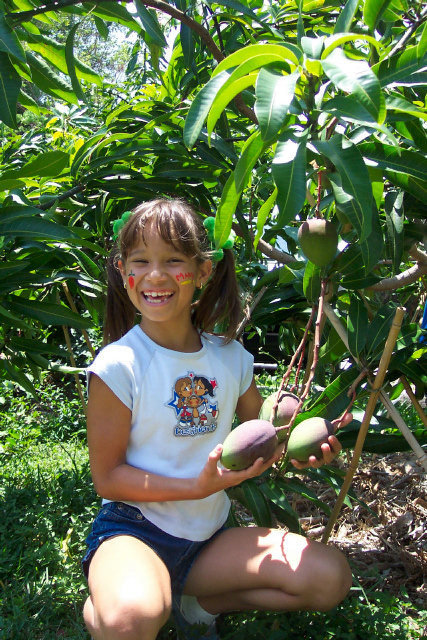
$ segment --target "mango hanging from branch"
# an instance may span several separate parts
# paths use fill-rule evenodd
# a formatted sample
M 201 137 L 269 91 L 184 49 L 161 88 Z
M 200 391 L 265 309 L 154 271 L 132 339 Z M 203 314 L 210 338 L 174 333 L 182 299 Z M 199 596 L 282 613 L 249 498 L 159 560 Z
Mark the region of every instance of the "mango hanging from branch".
M 298 232 L 298 240 L 302 251 L 307 258 L 314 264 L 319 267 L 327 266 L 335 257 L 338 244 L 338 235 L 335 226 L 331 221 L 318 218 L 313 218 L 303 222 L 300 226 Z

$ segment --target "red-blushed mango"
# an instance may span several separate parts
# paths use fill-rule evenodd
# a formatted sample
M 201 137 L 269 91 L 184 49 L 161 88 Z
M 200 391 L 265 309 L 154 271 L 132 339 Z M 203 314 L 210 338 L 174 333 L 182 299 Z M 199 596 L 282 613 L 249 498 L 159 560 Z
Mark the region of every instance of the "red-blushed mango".
M 321 267 L 325 266 L 333 260 L 336 254 L 338 242 L 338 237 L 336 229 L 334 225 L 331 221 L 318 218 L 313 218 L 303 222 L 300 226 L 298 232 L 298 239 L 301 249 L 306 257 L 315 265 Z
M 273 421 L 273 425 L 276 427 L 280 427 L 288 425 L 299 402 L 299 398 L 293 393 L 282 391 L 280 393 L 278 405 Z M 276 401 L 278 391 L 274 393 L 268 396 L 264 401 L 259 414 L 259 418 L 265 420 L 270 421 L 273 407 Z M 277 432 L 279 442 L 283 441 L 287 436 L 287 431 L 286 429 Z
M 318 458 L 322 457 L 321 445 L 328 441 L 328 436 L 334 434 L 335 429 L 332 423 L 325 419 L 318 417 L 312 417 L 301 422 L 293 428 L 288 441 L 287 455 L 291 459 L 295 459 L 301 462 L 307 462 L 310 456 L 314 455 Z
M 253 464 L 258 458 L 262 457 L 265 461 L 272 456 L 278 444 L 278 440 L 275 428 L 269 421 L 256 419 L 244 422 L 230 432 L 223 444 L 223 451 L 221 457 L 221 462 L 224 467 L 233 470 L 242 470 L 247 468 Z

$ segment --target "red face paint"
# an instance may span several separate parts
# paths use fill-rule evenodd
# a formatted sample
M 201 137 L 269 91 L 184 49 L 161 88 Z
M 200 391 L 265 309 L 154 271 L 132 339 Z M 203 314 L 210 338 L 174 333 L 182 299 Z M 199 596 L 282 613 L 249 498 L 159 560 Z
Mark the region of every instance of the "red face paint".
M 178 283 L 182 285 L 187 284 L 193 284 L 194 282 L 194 275 L 192 272 L 188 272 L 184 273 L 181 272 L 175 276 Z
M 130 289 L 133 289 L 135 285 L 134 276 L 136 275 L 131 271 L 128 275 L 128 281 Z

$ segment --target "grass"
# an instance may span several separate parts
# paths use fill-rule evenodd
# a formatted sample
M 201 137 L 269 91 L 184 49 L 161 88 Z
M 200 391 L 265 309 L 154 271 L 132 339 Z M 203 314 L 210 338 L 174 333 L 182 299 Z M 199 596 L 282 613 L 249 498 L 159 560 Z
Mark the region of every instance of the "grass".
M 80 613 L 87 594 L 87 586 L 80 568 L 80 559 L 84 552 L 84 539 L 99 504 L 91 483 L 83 420 L 78 402 L 71 391 L 52 386 L 40 387 L 40 400 L 36 401 L 5 386 L 0 389 L 0 450 L 2 457 L 0 472 L 0 496 L 2 517 L 0 521 L 0 640 L 89 640 Z M 409 600 L 403 593 L 400 599 L 378 590 L 367 594 L 356 585 L 343 604 L 326 614 L 304 612 L 300 613 L 278 614 L 259 612 L 228 615 L 220 618 L 219 626 L 222 640 L 273 640 L 309 638 L 316 640 L 358 640 L 375 639 L 414 640 L 421 638 L 427 619 L 425 611 L 415 613 Z M 158 640 L 174 639 L 173 627 L 165 626 Z

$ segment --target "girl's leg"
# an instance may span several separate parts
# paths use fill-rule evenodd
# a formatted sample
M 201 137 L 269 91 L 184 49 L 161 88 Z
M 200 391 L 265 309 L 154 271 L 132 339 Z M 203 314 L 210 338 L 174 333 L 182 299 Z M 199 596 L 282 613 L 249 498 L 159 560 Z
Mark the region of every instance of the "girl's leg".
M 146 545 L 135 537 L 121 535 L 109 539 L 102 543 L 94 555 L 90 565 L 88 581 L 90 593 L 84 607 L 84 619 L 87 627 L 94 640 L 154 640 L 160 629 L 167 621 L 171 608 L 171 589 L 169 573 L 161 559 Z
M 333 547 L 308 540 L 302 536 L 280 530 L 279 529 L 255 528 L 234 528 L 226 530 L 215 538 L 199 555 L 190 571 L 185 587 L 185 594 L 197 596 L 200 605 L 209 612 L 215 614 L 228 611 L 253 609 L 277 611 L 306 610 L 326 611 L 337 605 L 348 593 L 352 580 L 350 568 L 343 554 Z

